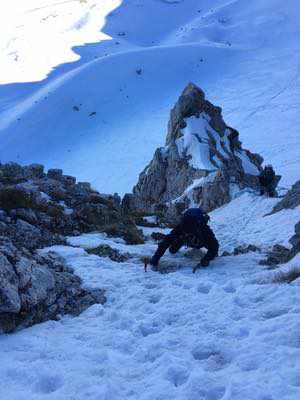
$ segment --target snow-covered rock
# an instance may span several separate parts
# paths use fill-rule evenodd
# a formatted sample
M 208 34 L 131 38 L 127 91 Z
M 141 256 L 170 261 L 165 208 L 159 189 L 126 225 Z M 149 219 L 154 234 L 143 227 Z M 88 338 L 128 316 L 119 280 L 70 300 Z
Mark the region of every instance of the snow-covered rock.
M 300 180 L 298 180 L 286 194 L 281 201 L 276 204 L 271 213 L 275 213 L 280 211 L 284 209 L 294 209 L 300 205 Z
M 223 119 L 220 107 L 215 106 L 206 99 L 203 91 L 191 82 L 185 89 L 172 110 L 168 126 L 168 132 L 165 147 L 157 149 L 151 162 L 140 175 L 139 180 L 133 190 L 136 208 L 145 212 L 154 211 L 159 204 L 167 204 L 168 209 L 182 209 L 194 204 L 201 205 L 206 211 L 210 211 L 230 201 L 231 197 L 231 188 L 234 184 L 241 189 L 248 187 L 255 189 L 258 185 L 258 176 L 261 170 L 262 157 L 243 148 L 239 139 L 239 133 L 234 129 L 227 126 Z
M 103 304 L 106 300 L 103 289 L 94 290 L 83 288 L 81 279 L 73 273 L 73 269 L 67 266 L 62 258 L 53 253 L 41 255 L 29 252 L 24 249 L 18 249 L 9 239 L 1 237 L 0 242 L 0 333 L 13 331 L 17 328 L 27 327 L 37 323 L 52 319 L 58 319 L 61 315 L 68 314 L 77 315 L 95 303 Z
M 40 255 L 36 250 L 42 247 L 65 243 L 64 235 L 70 234 L 74 235 L 95 230 L 104 232 L 108 235 L 121 237 L 130 244 L 143 242 L 143 237 L 128 214 L 124 217 L 121 212 L 120 199 L 116 196 L 102 195 L 96 191 L 86 182 L 77 183 L 74 177 L 66 175 L 59 169 L 52 169 L 45 173 L 42 165 L 32 165 L 23 167 L 15 163 L 0 165 L 0 332 L 10 332 L 19 327 L 29 326 L 39 322 L 57 318 L 66 313 L 76 315 L 93 304 L 105 302 L 104 292 L 100 289 L 95 291 L 82 287 L 81 279 L 73 273 L 72 269 L 66 266 L 63 260 L 54 255 Z M 115 259 L 123 259 L 122 256 L 106 249 L 106 254 Z

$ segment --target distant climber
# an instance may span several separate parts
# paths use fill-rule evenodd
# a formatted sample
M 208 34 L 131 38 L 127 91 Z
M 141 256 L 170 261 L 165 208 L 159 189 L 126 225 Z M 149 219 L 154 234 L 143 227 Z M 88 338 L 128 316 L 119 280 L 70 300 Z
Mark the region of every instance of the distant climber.
M 275 173 L 273 168 L 272 165 L 267 165 L 260 174 L 259 176 L 260 190 L 260 195 L 264 195 L 265 194 L 270 197 L 275 197 L 276 195 L 276 190 L 277 181 Z
M 157 250 L 151 259 L 150 264 L 155 267 L 158 266 L 160 258 L 162 257 L 167 249 L 173 254 L 179 251 L 180 247 L 185 246 L 199 249 L 203 247 L 208 250 L 206 254 L 199 263 L 197 267 L 207 267 L 211 261 L 218 255 L 219 244 L 211 228 L 208 226 L 209 216 L 203 212 L 201 208 L 190 208 L 184 213 L 180 222 L 168 235 L 166 235 L 163 241 L 159 243 Z

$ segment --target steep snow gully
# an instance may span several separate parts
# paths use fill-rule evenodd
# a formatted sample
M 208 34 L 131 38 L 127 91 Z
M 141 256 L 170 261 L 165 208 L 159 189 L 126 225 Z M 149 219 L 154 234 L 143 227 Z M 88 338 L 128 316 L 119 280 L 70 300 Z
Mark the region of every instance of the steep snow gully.
M 39 162 L 92 182 L 102 192 L 127 192 L 136 183 L 138 174 L 151 158 L 155 149 L 164 144 L 168 112 L 189 80 L 203 88 L 211 101 L 223 106 L 224 119 L 240 131 L 244 146 L 263 155 L 282 176 L 280 194 L 299 179 L 299 127 L 300 5 L 299 0 L 274 0 L 245 2 L 241 0 L 80 0 L 68 1 L 46 0 L 12 1 L 0 18 L 6 34 L 1 37 L 0 133 L 0 160 L 24 163 Z M 60 254 L 82 279 L 87 288 L 106 288 L 107 304 L 93 306 L 76 318 L 67 317 L 43 323 L 10 335 L 0 335 L 0 399 L 19 400 L 169 400 L 298 400 L 300 396 L 300 309 L 299 278 L 289 284 L 275 283 L 277 274 L 299 266 L 299 255 L 275 271 L 258 264 L 266 250 L 275 244 L 287 245 L 299 216 L 300 207 L 267 216 L 278 200 L 259 197 L 250 191 L 237 193 L 231 203 L 211 212 L 211 224 L 221 244 L 221 253 L 243 244 L 254 244 L 263 252 L 217 258 L 209 267 L 192 274 L 192 269 L 197 260 L 185 256 L 185 248 L 176 255 L 166 254 L 162 262 L 175 268 L 174 274 L 144 273 L 140 257 L 152 254 L 156 247 L 150 236 L 153 228 L 143 228 L 148 238 L 144 245 L 128 246 L 120 239 L 112 239 L 97 233 L 68 238 L 68 245 L 42 249 L 41 253 L 53 250 Z M 133 256 L 127 262 L 117 263 L 106 258 L 88 254 L 85 250 L 104 243 Z

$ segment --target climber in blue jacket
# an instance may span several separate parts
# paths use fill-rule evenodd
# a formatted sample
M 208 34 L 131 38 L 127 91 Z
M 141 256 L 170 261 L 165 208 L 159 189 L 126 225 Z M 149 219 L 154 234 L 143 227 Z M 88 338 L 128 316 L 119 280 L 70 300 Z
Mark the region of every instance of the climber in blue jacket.
M 206 267 L 209 265 L 210 261 L 217 257 L 219 248 L 219 244 L 212 230 L 208 225 L 209 217 L 206 213 L 203 212 L 201 208 L 189 208 L 183 215 L 180 222 L 159 244 L 157 250 L 151 259 L 150 264 L 155 267 L 157 267 L 160 259 L 164 254 L 167 249 L 173 254 L 179 251 L 180 247 L 185 246 L 199 249 L 204 247 L 208 250 L 206 254 L 199 263 L 197 267 Z

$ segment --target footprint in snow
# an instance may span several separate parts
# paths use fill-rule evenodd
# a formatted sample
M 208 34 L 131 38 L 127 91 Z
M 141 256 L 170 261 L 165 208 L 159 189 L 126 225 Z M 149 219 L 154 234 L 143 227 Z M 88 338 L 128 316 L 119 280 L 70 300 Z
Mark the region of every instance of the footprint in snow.
M 153 283 L 147 283 L 143 286 L 147 289 L 153 289 L 157 288 L 157 285 Z
M 61 388 L 63 385 L 63 381 L 60 375 L 56 374 L 41 374 L 43 375 L 39 376 L 37 381 L 35 384 L 35 389 L 37 393 L 45 394 L 49 394 L 54 392 Z
M 192 350 L 192 355 L 195 360 L 204 362 L 203 367 L 206 371 L 217 371 L 222 369 L 226 367 L 231 361 L 231 359 L 219 350 L 218 349 L 210 348 L 206 348 L 200 345 L 201 346 L 199 346 Z
M 161 332 L 162 328 L 157 322 L 155 322 L 149 321 L 151 322 L 146 322 L 142 323 L 139 327 L 140 331 L 144 337 Z
M 255 357 L 250 357 L 246 354 L 247 355 L 242 355 L 236 362 L 237 365 L 242 371 L 247 372 L 254 371 L 258 369 L 260 365 L 259 356 Z
M 149 302 L 153 304 L 155 304 L 159 303 L 160 299 L 161 301 L 162 295 L 158 293 L 151 295 L 149 299 Z
M 250 332 L 248 328 L 242 327 L 236 329 L 232 332 L 232 336 L 237 339 L 240 340 L 247 339 L 245 338 L 249 337 Z
M 225 394 L 226 390 L 227 389 L 223 386 L 217 386 L 207 391 L 205 399 L 210 400 L 221 400 Z
M 243 298 L 239 296 L 235 296 L 233 300 L 236 305 L 242 308 L 248 308 L 248 304 L 246 300 Z
M 227 293 L 234 293 L 236 292 L 236 288 L 234 286 L 232 282 L 229 282 L 227 285 L 223 286 L 223 290 Z
M 276 318 L 288 313 L 290 311 L 287 309 L 271 309 L 269 310 L 265 310 L 267 311 L 263 312 L 262 317 L 267 320 L 270 319 Z
M 200 283 L 197 288 L 197 291 L 200 293 L 204 294 L 208 294 L 210 291 L 212 287 L 212 285 L 207 283 Z
M 187 382 L 188 379 L 190 374 L 188 370 L 184 367 L 180 365 L 174 365 L 170 367 L 169 367 L 165 375 L 165 379 L 166 379 L 170 382 L 176 387 L 178 387 L 182 385 Z

